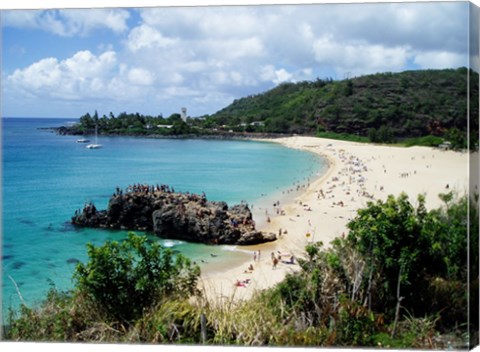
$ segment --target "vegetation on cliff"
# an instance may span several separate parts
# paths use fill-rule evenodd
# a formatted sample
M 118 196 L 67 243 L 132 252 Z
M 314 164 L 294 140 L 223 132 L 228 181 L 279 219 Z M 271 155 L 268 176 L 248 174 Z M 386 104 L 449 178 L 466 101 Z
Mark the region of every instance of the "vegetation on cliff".
M 456 198 L 453 193 L 441 195 L 444 205 L 439 209 L 426 211 L 421 195 L 414 206 L 405 195 L 391 196 L 385 201 L 369 202 L 348 225 L 349 234 L 333 241 L 331 247 L 325 249 L 322 243 L 310 243 L 305 250 L 305 259 L 298 259 L 302 271 L 287 276 L 281 283 L 256 295 L 247 302 L 213 302 L 201 294 L 194 296 L 198 270 L 182 257 L 174 262 L 169 251 L 132 235 L 125 244 L 109 243 L 99 249 L 89 245 L 90 263 L 78 265 L 75 275 L 76 285 L 71 292 L 62 293 L 52 289 L 43 306 L 38 309 L 23 307 L 20 315 L 12 320 L 6 335 L 9 340 L 177 343 L 296 346 L 365 346 L 425 348 L 459 348 L 478 339 L 478 307 L 474 303 L 468 311 L 468 302 L 478 302 L 478 199 Z M 467 242 L 473 248 L 468 259 Z M 133 255 L 120 249 L 135 249 Z

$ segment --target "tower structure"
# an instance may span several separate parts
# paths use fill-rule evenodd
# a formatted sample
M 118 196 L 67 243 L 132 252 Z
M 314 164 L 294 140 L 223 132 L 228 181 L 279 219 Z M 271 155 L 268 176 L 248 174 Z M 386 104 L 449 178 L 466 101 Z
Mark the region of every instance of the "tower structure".
M 185 122 L 186 122 L 187 116 L 187 108 L 183 107 L 181 109 L 181 119 Z

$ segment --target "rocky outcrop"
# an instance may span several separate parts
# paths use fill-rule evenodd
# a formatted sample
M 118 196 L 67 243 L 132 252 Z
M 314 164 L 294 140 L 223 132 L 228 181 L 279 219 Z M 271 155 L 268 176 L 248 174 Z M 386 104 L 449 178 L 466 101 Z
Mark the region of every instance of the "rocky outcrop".
M 138 185 L 129 189 L 125 193 L 119 190 L 111 197 L 107 210 L 97 210 L 93 204 L 86 204 L 83 210 L 77 210 L 72 219 L 72 224 L 79 226 L 146 231 L 152 232 L 160 237 L 211 244 L 226 244 L 249 245 L 273 241 L 277 238 L 275 234 L 256 231 L 251 211 L 246 204 L 236 205 L 230 208 L 225 202 L 207 201 L 206 196 L 186 193 L 175 193 L 166 186 L 156 187 Z

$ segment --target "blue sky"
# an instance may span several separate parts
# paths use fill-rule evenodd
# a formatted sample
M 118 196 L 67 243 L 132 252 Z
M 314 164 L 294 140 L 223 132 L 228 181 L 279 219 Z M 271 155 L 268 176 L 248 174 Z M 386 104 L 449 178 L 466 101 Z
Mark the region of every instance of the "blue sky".
M 3 117 L 77 117 L 96 110 L 101 114 L 128 112 L 167 116 L 187 106 L 189 115 L 196 116 L 213 113 L 240 97 L 260 93 L 281 83 L 330 77 L 338 79 L 379 72 L 396 72 L 413 69 L 455 68 L 468 65 L 468 4 L 461 2 L 445 3 L 418 3 L 328 4 L 276 6 L 126 8 L 112 8 L 77 10 L 2 10 L 2 31 L 1 112 Z

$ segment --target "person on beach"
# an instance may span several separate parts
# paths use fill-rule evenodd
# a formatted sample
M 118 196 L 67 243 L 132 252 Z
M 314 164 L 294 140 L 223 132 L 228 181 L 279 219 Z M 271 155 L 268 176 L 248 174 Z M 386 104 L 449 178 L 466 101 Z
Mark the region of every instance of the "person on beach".
M 254 262 L 256 262 L 257 258 L 257 253 L 258 252 L 254 251 L 253 258 Z
M 280 262 L 282 259 L 282 255 L 280 251 L 277 251 L 278 259 Z
M 246 287 L 245 283 L 241 282 L 239 281 L 241 280 L 237 280 L 235 284 L 236 287 Z
M 253 273 L 254 269 L 253 265 L 251 263 L 246 270 L 244 272 L 245 274 L 249 274 Z
M 295 260 L 293 255 L 291 255 L 288 261 L 283 261 L 285 260 L 280 261 L 284 264 L 287 264 L 292 265 L 290 264 L 295 264 L 295 263 L 294 259 Z
M 272 269 L 276 269 L 277 265 L 279 261 L 275 256 L 274 256 L 272 260 L 273 267 L 272 268 Z

